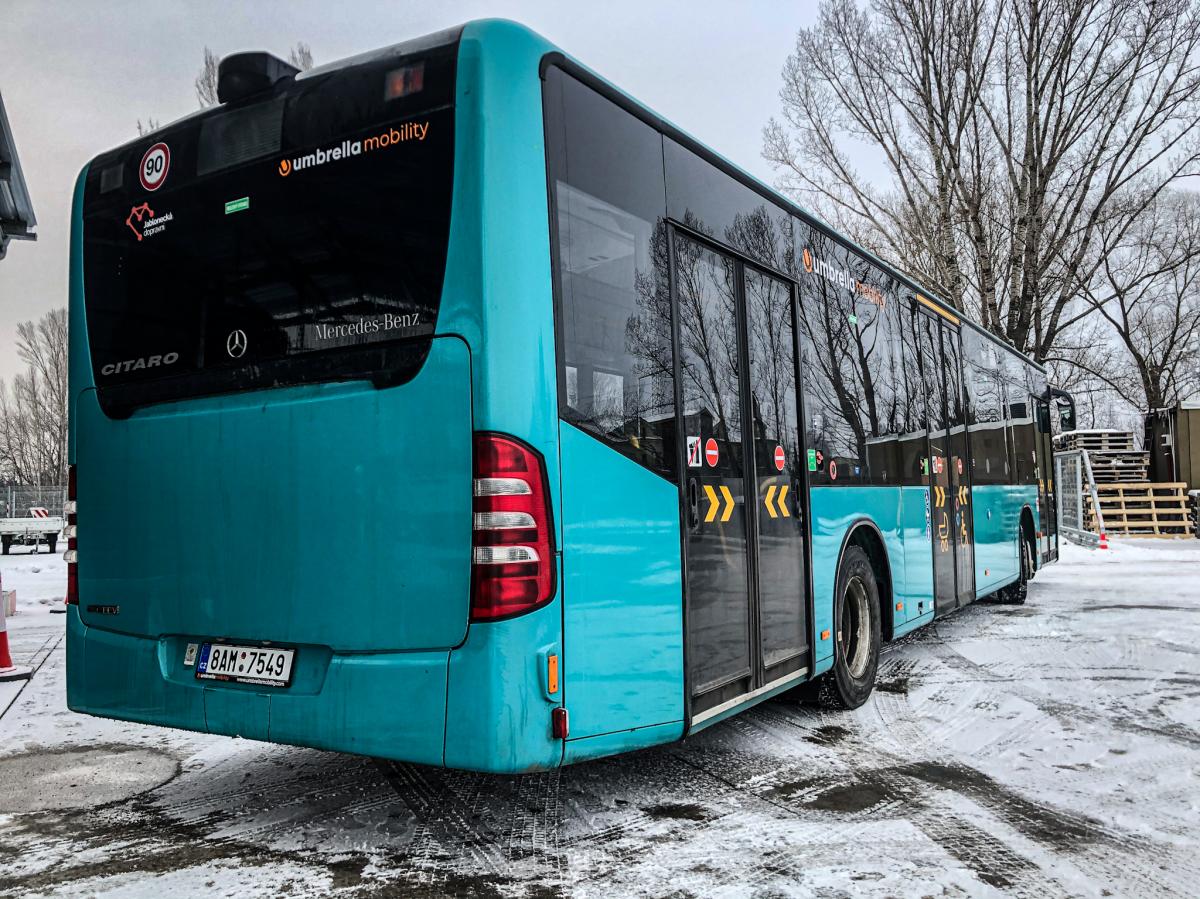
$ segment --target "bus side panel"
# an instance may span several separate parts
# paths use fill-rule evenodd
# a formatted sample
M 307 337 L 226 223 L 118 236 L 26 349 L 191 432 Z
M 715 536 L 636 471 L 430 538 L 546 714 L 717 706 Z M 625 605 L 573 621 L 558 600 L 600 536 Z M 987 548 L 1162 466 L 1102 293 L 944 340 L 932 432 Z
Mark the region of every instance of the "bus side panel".
M 854 524 L 865 519 L 875 524 L 883 538 L 893 579 L 904 577 L 904 540 L 901 529 L 902 488 L 898 487 L 815 487 L 810 492 L 812 547 L 812 571 L 814 594 L 814 628 L 816 644 L 814 673 L 820 673 L 832 667 L 834 648 L 833 632 L 834 618 L 833 613 L 838 565 L 844 537 Z M 896 611 L 894 602 L 890 604 L 894 626 L 902 625 L 906 611 Z M 822 639 L 827 631 L 830 637 Z
M 1018 528 L 1022 488 L 1006 485 L 981 485 L 973 488 L 972 494 L 974 531 L 976 551 L 975 573 L 978 597 L 986 596 L 1015 579 L 1018 572 L 1015 536 Z
M 894 637 L 899 637 L 933 620 L 934 612 L 932 544 L 929 521 L 929 488 L 922 486 L 903 487 L 903 539 L 904 575 L 902 580 L 893 570 L 893 581 L 896 600 L 904 603 L 904 612 L 896 612 Z
M 678 488 L 566 423 L 560 425 L 563 504 L 564 636 L 564 700 L 570 712 L 572 739 L 683 720 L 684 688 L 679 506 Z M 663 737 L 633 732 L 606 752 L 628 750 Z
M 549 692 L 547 663 L 549 655 L 563 656 L 560 640 L 562 607 L 559 597 L 548 605 L 534 612 L 502 621 L 471 624 L 466 643 L 450 653 L 444 756 L 446 767 L 497 773 L 521 773 L 560 766 L 564 743 L 552 736 L 552 711 L 560 702 L 562 686 L 555 695 Z

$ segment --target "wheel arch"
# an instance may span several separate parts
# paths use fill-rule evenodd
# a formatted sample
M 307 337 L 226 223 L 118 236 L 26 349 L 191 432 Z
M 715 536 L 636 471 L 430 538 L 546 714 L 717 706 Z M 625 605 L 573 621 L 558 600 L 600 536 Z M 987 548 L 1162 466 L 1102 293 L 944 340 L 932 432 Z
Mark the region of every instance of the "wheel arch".
M 1023 504 L 1021 509 L 1019 523 L 1019 535 L 1021 540 L 1027 540 L 1033 549 L 1032 560 L 1034 570 L 1039 569 L 1039 554 L 1037 550 L 1037 544 L 1034 512 L 1029 504 Z M 1018 564 L 1020 564 L 1019 549 L 1018 547 Z
M 885 643 L 893 638 L 893 617 L 892 613 L 893 589 L 893 580 L 890 560 L 882 534 L 874 521 L 864 517 L 855 520 L 846 531 L 839 552 L 836 571 L 840 573 L 842 564 L 847 548 L 853 545 L 863 549 L 871 563 L 879 591 L 880 607 L 881 638 Z M 837 599 L 835 595 L 833 607 L 837 608 Z M 835 578 L 835 593 L 837 589 L 837 582 Z

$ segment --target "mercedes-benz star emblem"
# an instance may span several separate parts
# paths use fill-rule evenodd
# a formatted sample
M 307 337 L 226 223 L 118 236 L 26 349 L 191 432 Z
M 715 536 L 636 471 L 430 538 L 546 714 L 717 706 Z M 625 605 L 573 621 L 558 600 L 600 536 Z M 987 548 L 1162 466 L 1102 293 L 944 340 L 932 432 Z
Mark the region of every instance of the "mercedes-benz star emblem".
M 239 358 L 245 354 L 248 343 L 247 336 L 243 330 L 237 329 L 228 334 L 226 345 L 228 355 L 232 358 Z

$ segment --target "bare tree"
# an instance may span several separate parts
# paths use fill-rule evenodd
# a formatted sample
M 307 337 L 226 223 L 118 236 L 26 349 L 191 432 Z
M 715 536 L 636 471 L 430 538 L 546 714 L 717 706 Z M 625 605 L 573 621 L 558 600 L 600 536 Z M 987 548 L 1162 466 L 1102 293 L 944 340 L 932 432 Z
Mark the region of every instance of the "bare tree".
M 197 98 L 201 108 L 207 108 L 218 104 L 218 78 L 220 58 L 206 45 L 203 52 L 203 62 L 201 70 L 194 82 Z M 297 42 L 289 51 L 288 62 L 302 71 L 309 71 L 314 65 L 310 46 L 304 42 Z
M 783 72 L 783 121 L 772 120 L 764 131 L 764 156 L 781 171 L 780 188 L 808 200 L 840 227 L 1036 358 L 1045 360 L 1096 307 L 1079 296 L 1102 266 L 1101 235 L 1120 235 L 1133 227 L 1145 207 L 1178 179 L 1200 172 L 1200 67 L 1200 9 L 1193 0 L 874 0 L 865 10 L 854 0 L 824 0 L 815 25 L 801 30 Z M 886 173 L 885 188 L 849 160 L 865 146 Z
M 310 46 L 304 42 L 297 42 L 290 50 L 288 59 L 289 63 L 297 68 L 301 71 L 307 71 L 313 68 L 313 59 Z
M 220 58 L 206 45 L 203 50 L 203 62 L 201 70 L 194 80 L 195 91 L 201 109 L 217 105 L 219 101 L 218 94 L 218 74 Z
M 17 353 L 27 367 L 25 372 L 16 376 L 11 385 L 0 384 L 0 468 L 17 483 L 35 485 L 59 485 L 66 484 L 68 407 L 67 366 L 68 350 L 66 309 L 60 308 L 49 312 L 36 322 L 26 321 L 18 325 Z
M 1188 396 L 1197 388 L 1195 359 L 1200 352 L 1200 198 L 1190 193 L 1174 192 L 1162 195 L 1144 211 L 1131 228 L 1118 228 L 1116 235 L 1105 234 L 1101 246 L 1101 264 L 1094 283 L 1088 286 L 1086 298 L 1114 330 L 1132 366 L 1118 363 L 1091 367 L 1093 375 L 1113 387 L 1119 394 L 1132 399 L 1141 398 L 1141 408 L 1162 408 Z
M 145 136 L 159 129 L 160 125 L 160 121 L 152 117 L 147 117 L 146 121 L 144 125 L 141 119 L 137 119 L 137 131 L 139 136 Z

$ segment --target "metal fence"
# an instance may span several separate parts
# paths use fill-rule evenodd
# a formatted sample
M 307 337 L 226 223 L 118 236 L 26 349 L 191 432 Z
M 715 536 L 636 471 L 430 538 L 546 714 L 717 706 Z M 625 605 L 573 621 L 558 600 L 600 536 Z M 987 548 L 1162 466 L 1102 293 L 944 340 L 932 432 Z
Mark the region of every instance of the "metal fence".
M 31 508 L 45 508 L 52 517 L 62 516 L 66 494 L 66 486 L 13 486 L 11 487 L 0 487 L 0 497 L 3 501 L 2 518 L 20 518 L 29 517 Z
M 1099 505 L 1087 450 L 1072 450 L 1054 453 L 1055 480 L 1058 486 L 1057 497 L 1058 530 L 1068 541 L 1093 547 L 1100 545 L 1100 535 L 1104 530 L 1102 512 Z

